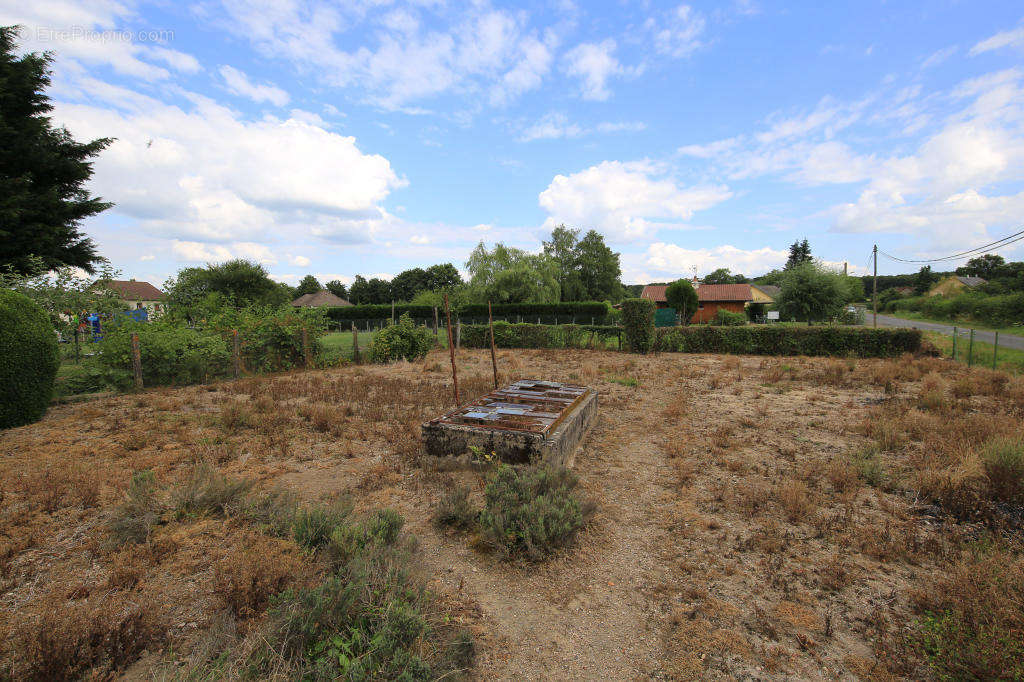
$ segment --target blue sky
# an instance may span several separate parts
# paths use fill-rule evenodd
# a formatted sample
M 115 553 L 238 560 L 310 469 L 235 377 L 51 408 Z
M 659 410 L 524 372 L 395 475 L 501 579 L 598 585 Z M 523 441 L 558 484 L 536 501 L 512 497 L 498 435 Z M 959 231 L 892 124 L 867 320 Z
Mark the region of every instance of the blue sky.
M 1020 2 L 737 2 L 727 3 L 560 2 L 490 3 L 281 0 L 123 1 L 0 0 L 0 23 L 24 25 L 23 50 L 54 50 L 54 118 L 80 138 L 117 137 L 96 163 L 92 189 L 118 206 L 84 225 L 113 264 L 126 275 L 159 283 L 181 267 L 240 256 L 262 261 L 275 278 L 294 283 L 306 273 L 343 281 L 447 261 L 461 266 L 476 242 L 503 242 L 533 251 L 556 224 L 598 230 L 621 255 L 625 282 L 660 281 L 723 267 L 755 276 L 783 263 L 788 244 L 807 236 L 817 257 L 865 273 L 872 244 L 906 258 L 939 256 L 996 240 L 1024 223 L 1024 10 Z M 880 273 L 908 270 L 883 258 Z M 1007 258 L 1024 259 L 1024 249 L 1001 251 Z

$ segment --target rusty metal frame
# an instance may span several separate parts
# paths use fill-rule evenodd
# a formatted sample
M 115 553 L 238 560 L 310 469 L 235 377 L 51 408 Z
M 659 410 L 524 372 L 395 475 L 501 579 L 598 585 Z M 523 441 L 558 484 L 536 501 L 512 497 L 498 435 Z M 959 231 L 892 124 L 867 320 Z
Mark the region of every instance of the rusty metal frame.
M 524 432 L 546 435 L 565 419 L 588 393 L 588 389 L 582 386 L 538 380 L 520 380 L 490 393 L 430 421 L 431 424 L 449 424 L 505 431 Z M 544 410 L 526 411 L 522 414 L 504 413 L 489 423 L 464 416 L 475 411 L 497 413 L 489 408 L 496 404 L 523 405 Z M 536 420 L 551 419 L 544 424 L 537 424 Z M 535 422 L 531 424 L 522 423 L 532 418 Z M 533 387 L 540 387 L 545 390 L 537 392 Z

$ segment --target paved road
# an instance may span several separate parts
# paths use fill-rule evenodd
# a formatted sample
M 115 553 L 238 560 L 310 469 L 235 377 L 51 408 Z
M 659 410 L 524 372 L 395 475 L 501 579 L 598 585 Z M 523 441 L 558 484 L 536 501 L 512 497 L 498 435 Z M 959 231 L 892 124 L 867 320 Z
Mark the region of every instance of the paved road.
M 953 335 L 954 326 L 945 324 L 902 319 L 879 314 L 877 319 L 879 327 L 903 327 L 938 332 L 949 336 Z M 1024 337 L 1007 334 L 1000 334 L 998 346 L 1024 350 Z M 994 333 L 989 331 L 975 330 L 975 340 L 990 344 L 994 343 Z M 958 334 L 963 338 L 969 335 L 969 329 L 961 326 L 957 326 Z M 872 313 L 867 311 L 865 326 L 872 326 Z

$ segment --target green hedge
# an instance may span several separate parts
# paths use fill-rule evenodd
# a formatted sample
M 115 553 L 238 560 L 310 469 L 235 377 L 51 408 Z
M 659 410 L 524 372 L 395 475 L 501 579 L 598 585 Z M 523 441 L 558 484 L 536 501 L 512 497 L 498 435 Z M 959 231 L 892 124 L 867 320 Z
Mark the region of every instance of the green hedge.
M 609 339 L 617 338 L 622 331 L 621 327 L 594 325 L 545 325 L 509 323 L 500 321 L 494 323 L 495 346 L 503 348 L 582 348 L 591 346 L 604 347 Z M 461 340 L 463 346 L 471 348 L 488 348 L 490 344 L 488 325 L 463 325 Z
M 662 351 L 700 353 L 767 355 L 820 355 L 871 357 L 888 357 L 917 352 L 921 349 L 922 334 L 919 330 L 897 329 L 867 329 L 843 327 L 795 327 L 772 325 L 766 326 L 728 327 L 694 326 L 658 330 L 655 348 Z
M 630 351 L 636 353 L 647 353 L 652 349 L 655 338 L 655 329 L 654 322 L 656 307 L 654 303 L 648 299 L 636 298 L 622 301 L 622 312 L 623 326 L 627 344 Z
M 535 318 L 539 316 L 564 316 L 591 317 L 602 321 L 609 313 L 607 305 L 601 302 L 571 302 L 548 304 L 496 304 L 491 307 L 494 318 L 509 317 Z M 380 319 L 391 319 L 393 307 L 389 304 L 381 305 L 361 305 L 327 309 L 327 315 L 332 321 Z M 431 306 L 400 304 L 395 304 L 394 313 L 396 317 L 407 314 L 414 319 L 433 319 L 435 309 Z M 453 317 L 470 318 L 486 318 L 488 314 L 487 304 L 470 304 L 451 310 Z M 439 318 L 444 316 L 443 308 L 438 310 Z
M 202 331 L 165 322 L 145 322 L 126 321 L 106 328 L 96 357 L 107 372 L 107 380 L 113 385 L 126 390 L 131 386 L 131 334 L 138 333 L 144 385 L 181 385 L 205 382 L 226 375 L 231 363 L 231 352 L 227 341 L 215 331 Z
M 999 295 L 988 295 L 978 292 L 968 292 L 952 296 L 925 296 L 894 300 L 886 306 L 891 310 L 917 312 L 931 318 L 954 321 L 966 319 L 994 326 L 1006 326 L 1023 323 L 1024 319 L 1024 292 Z
M 18 426 L 36 421 L 44 415 L 53 395 L 54 381 L 59 364 L 58 343 L 55 330 L 46 312 L 24 295 L 10 290 L 0 290 L 0 429 Z
M 370 357 L 373 362 L 384 363 L 394 362 L 400 359 L 411 361 L 425 357 L 430 350 L 437 344 L 437 340 L 431 331 L 424 327 L 416 327 L 408 314 L 404 314 L 396 324 L 390 324 L 382 330 L 376 333 L 370 348 Z

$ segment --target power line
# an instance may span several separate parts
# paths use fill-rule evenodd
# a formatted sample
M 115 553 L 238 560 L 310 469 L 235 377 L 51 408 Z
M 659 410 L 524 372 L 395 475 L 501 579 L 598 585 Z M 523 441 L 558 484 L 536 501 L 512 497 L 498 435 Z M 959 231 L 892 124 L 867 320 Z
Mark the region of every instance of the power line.
M 906 259 L 900 258 L 879 250 L 879 253 L 895 261 L 910 263 L 928 263 L 950 261 L 975 256 L 980 252 L 992 250 L 1004 247 L 1022 240 L 1024 240 L 1024 229 L 1018 232 L 986 245 L 947 256 L 931 259 Z

